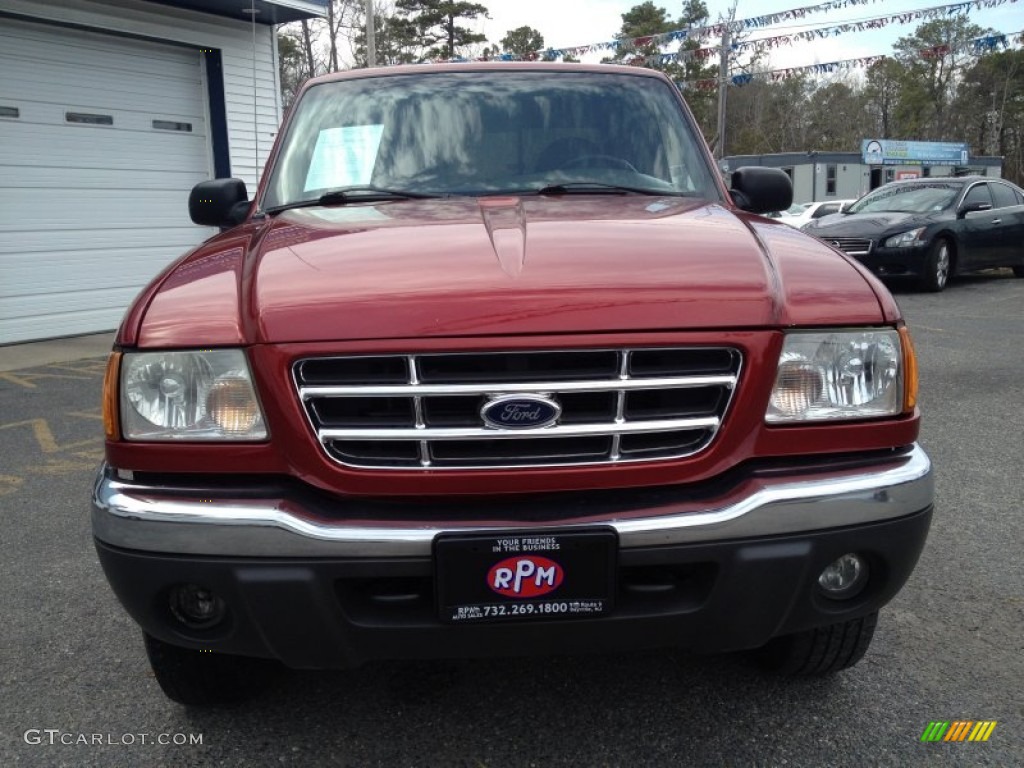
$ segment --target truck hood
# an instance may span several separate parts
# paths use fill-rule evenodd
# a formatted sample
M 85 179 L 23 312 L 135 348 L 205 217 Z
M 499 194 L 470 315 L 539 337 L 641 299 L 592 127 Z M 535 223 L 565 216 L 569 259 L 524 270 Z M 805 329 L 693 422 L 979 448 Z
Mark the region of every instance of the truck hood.
M 247 237 L 232 231 L 209 241 L 167 273 L 150 295 L 137 337 L 141 346 L 170 346 L 486 335 L 783 327 L 791 325 L 877 324 L 885 319 L 874 289 L 861 271 L 817 241 L 789 227 L 700 200 L 670 197 L 569 196 L 428 200 L 296 209 L 249 228 Z

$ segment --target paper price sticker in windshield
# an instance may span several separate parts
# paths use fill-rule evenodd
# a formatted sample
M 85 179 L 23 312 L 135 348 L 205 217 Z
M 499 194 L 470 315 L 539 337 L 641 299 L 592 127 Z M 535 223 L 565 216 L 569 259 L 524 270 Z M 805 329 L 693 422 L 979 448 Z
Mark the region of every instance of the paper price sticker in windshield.
M 305 182 L 304 191 L 333 189 L 352 186 L 365 186 L 370 184 L 382 137 L 383 124 L 338 127 L 321 130 L 316 143 Z

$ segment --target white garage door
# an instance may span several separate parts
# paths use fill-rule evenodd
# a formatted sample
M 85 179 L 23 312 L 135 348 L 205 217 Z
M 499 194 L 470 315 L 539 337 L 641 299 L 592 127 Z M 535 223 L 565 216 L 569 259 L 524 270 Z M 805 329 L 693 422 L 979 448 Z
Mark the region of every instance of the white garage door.
M 0 206 L 0 343 L 95 332 L 115 328 L 128 304 L 149 279 L 173 259 L 212 232 L 192 225 L 187 212 L 187 195 L 193 185 L 212 176 L 205 113 L 205 88 L 199 51 L 88 32 L 0 19 Z

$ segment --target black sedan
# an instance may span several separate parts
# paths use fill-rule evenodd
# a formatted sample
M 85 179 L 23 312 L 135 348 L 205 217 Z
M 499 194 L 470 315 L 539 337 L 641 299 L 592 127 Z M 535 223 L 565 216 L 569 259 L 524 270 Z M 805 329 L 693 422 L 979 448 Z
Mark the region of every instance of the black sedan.
M 870 192 L 842 212 L 811 221 L 801 229 L 856 258 L 881 278 L 907 278 L 915 280 L 926 290 L 942 291 L 951 275 L 998 267 L 1012 267 L 1016 277 L 1024 277 L 1024 191 L 1009 182 L 975 176 L 951 178 L 927 178 L 889 183 Z

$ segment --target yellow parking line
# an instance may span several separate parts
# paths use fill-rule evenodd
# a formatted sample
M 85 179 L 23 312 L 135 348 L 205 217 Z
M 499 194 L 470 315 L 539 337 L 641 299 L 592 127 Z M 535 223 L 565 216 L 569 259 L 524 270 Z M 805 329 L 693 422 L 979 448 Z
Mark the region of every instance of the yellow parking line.
M 45 454 L 52 454 L 70 450 L 79 447 L 92 445 L 99 441 L 99 437 L 70 443 L 63 445 L 58 444 L 47 421 L 48 420 L 41 419 L 32 419 L 0 425 L 0 430 L 4 430 L 27 426 L 31 428 L 40 451 Z

